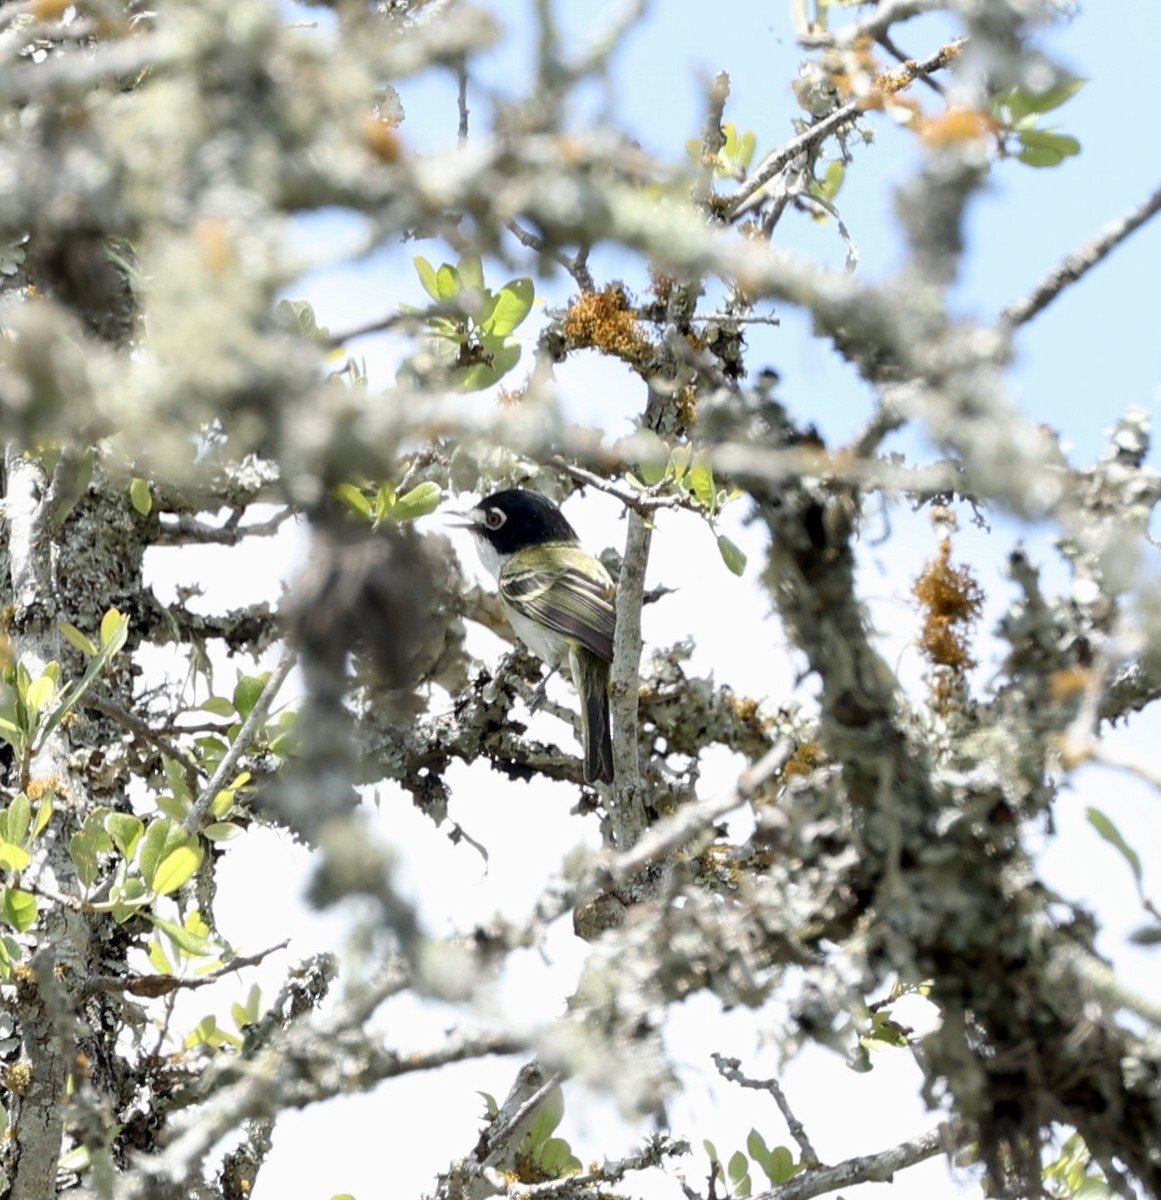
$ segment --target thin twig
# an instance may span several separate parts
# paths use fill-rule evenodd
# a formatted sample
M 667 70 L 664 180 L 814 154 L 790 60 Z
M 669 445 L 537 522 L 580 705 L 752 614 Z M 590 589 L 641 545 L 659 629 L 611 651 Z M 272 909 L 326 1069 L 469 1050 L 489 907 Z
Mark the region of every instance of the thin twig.
M 1026 297 L 1006 307 L 1001 314 L 1001 319 L 1011 327 L 1018 327 L 1033 318 L 1070 285 L 1076 282 L 1100 262 L 1117 246 L 1161 209 L 1161 186 L 1147 200 L 1124 216 L 1111 224 L 1089 243 L 1066 258 Z
M 469 133 L 469 112 L 467 100 L 468 80 L 466 58 L 461 60 L 457 67 L 458 94 L 457 98 L 459 119 L 458 130 L 458 143 L 461 147 L 467 144 Z
M 786 166 L 796 158 L 863 114 L 867 104 L 867 98 L 856 98 L 848 102 L 767 156 L 730 199 L 726 207 L 726 216 L 733 221 L 748 209 L 748 202 Z M 951 42 L 922 60 L 906 63 L 893 81 L 893 90 L 899 90 L 913 80 L 945 67 L 959 54 L 963 42 Z
M 153 545 L 218 544 L 232 547 L 247 537 L 276 535 L 286 521 L 296 514 L 293 508 L 283 508 L 267 521 L 241 525 L 242 510 L 235 510 L 221 526 L 214 526 L 187 515 L 181 515 L 175 523 L 161 523 L 159 533 L 153 540 Z
M 803 1125 L 791 1109 L 778 1081 L 774 1078 L 759 1080 L 751 1079 L 740 1071 L 740 1060 L 733 1058 L 727 1058 L 715 1051 L 712 1057 L 719 1074 L 742 1087 L 769 1092 L 774 1099 L 785 1121 L 792 1137 L 800 1148 L 802 1162 L 809 1164 L 818 1164 L 820 1160 L 811 1143 Z
M 220 969 L 205 976 L 189 978 L 162 975 L 144 976 L 137 975 L 117 976 L 95 975 L 86 980 L 81 994 L 85 997 L 101 992 L 127 992 L 131 994 L 145 996 L 160 996 L 180 989 L 193 990 L 211 985 L 225 976 L 259 964 L 270 955 L 288 947 L 290 940 L 286 940 L 252 955 L 236 957 Z
M 683 846 L 705 828 L 727 813 L 749 801 L 764 781 L 777 773 L 793 753 L 794 743 L 788 738 L 781 738 L 760 760 L 741 774 L 732 788 L 720 794 L 685 806 L 656 824 L 632 847 L 608 863 L 605 869 L 613 890 L 636 876 L 646 867 L 663 859 Z
M 288 648 L 279 663 L 271 674 L 251 711 L 211 779 L 198 796 L 183 825 L 187 833 L 198 832 L 216 796 L 229 782 L 240 759 L 254 739 L 276 695 L 297 661 L 297 654 Z
M 143 719 L 106 698 L 88 693 L 81 698 L 80 703 L 83 707 L 99 712 L 113 719 L 135 734 L 156 747 L 182 767 L 191 793 L 196 793 L 200 785 L 202 772 L 198 763 L 181 747 L 164 734 L 154 729 Z
M 899 49 L 885 30 L 877 36 L 878 43 L 901 64 L 905 65 L 909 62 L 913 61 L 911 57 Z M 920 81 L 942 98 L 946 98 L 946 92 L 942 85 L 927 75 L 920 76 Z
M 946 0 L 881 0 L 873 12 L 862 20 L 850 23 L 832 32 L 802 35 L 798 38 L 799 44 L 806 48 L 826 48 L 849 49 L 863 39 L 880 40 L 892 25 L 933 10 L 947 8 Z
M 833 1166 L 819 1168 L 801 1173 L 785 1183 L 763 1192 L 753 1194 L 750 1200 L 810 1200 L 814 1197 L 866 1182 L 889 1182 L 897 1172 L 948 1150 L 948 1134 L 946 1128 L 940 1127 L 879 1153 L 851 1158 Z
M 727 73 L 720 71 L 710 87 L 707 99 L 707 113 L 702 135 L 702 143 L 697 172 L 691 191 L 691 202 L 696 206 L 707 207 L 713 192 L 713 182 L 718 163 L 718 155 L 725 145 L 726 139 L 722 126 L 725 105 L 730 93 L 730 81 Z
M 558 249 L 550 246 L 541 238 L 525 229 L 514 220 L 510 220 L 506 227 L 517 239 L 524 246 L 550 258 L 562 266 L 576 282 L 584 293 L 595 293 L 597 289 L 592 275 L 587 266 L 588 250 L 584 248 L 580 249 L 575 256 L 570 256 Z
M 694 503 L 688 502 L 686 498 L 677 493 L 663 495 L 640 491 L 624 487 L 593 472 L 562 460 L 557 460 L 552 463 L 555 468 L 583 485 L 592 487 L 616 498 L 627 508 L 646 515 L 662 508 L 696 507 Z

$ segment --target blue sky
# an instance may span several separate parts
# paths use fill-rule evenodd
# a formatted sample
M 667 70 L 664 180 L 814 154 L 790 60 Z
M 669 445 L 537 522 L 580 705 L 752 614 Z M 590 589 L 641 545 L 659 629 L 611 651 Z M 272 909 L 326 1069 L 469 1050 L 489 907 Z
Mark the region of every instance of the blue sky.
M 970 214 L 964 272 L 953 293 L 956 311 L 983 321 L 1029 290 L 1061 259 L 1161 183 L 1149 115 L 1139 115 L 1161 36 L 1161 6 L 1093 4 L 1090 11 L 1044 34 L 1043 48 L 1090 82 L 1052 121 L 1082 141 L 1082 155 L 1053 170 L 1036 171 L 1013 161 L 997 164 Z M 657 0 L 612 61 L 608 92 L 593 88 L 573 116 L 582 126 L 607 106 L 652 154 L 676 159 L 702 125 L 706 81 L 725 69 L 733 82 L 726 118 L 757 133 L 759 156 L 790 136 L 797 110 L 790 87 L 800 62 L 786 0 Z M 1019 333 L 1009 384 L 1022 412 L 1059 430 L 1077 463 L 1096 458 L 1104 429 L 1131 403 L 1156 413 L 1161 367 L 1156 281 L 1161 274 L 1161 225 L 1154 222 Z M 276 1136 L 274 1157 L 255 1190 L 256 1200 L 350 1190 L 363 1200 L 383 1194 L 383 1171 L 391 1170 L 391 1195 L 417 1197 L 452 1156 L 470 1149 L 480 1106 L 473 1088 L 505 1092 L 513 1067 L 502 1062 L 445 1074 L 417 1093 L 392 1085 L 371 1096 L 290 1116 Z M 453 848 L 398 796 L 385 791 L 381 833 L 405 849 L 401 870 L 422 899 L 433 932 L 441 933 L 494 907 L 519 915 L 537 894 L 524 847 L 595 843 L 595 831 L 567 815 L 574 797 L 559 789 L 502 787 L 490 773 L 458 776 L 455 817 L 489 839 L 493 860 L 486 874 L 464 847 Z M 702 644 L 696 664 L 772 699 L 804 693 L 775 623 L 761 624 L 770 604 L 757 588 L 724 575 L 694 523 L 660 523 L 651 580 L 680 586 L 677 599 L 649 614 L 646 636 L 656 646 L 693 631 Z M 1096 907 L 1109 929 L 1102 947 L 1140 975 L 1148 961 L 1123 945 L 1140 912 L 1127 868 L 1083 823 L 1086 803 L 1106 808 L 1145 855 L 1149 881 L 1158 892 L 1156 796 L 1134 781 L 1102 769 L 1080 772 L 1057 806 L 1062 837 L 1045 852 L 1050 882 Z M 883 1061 L 869 1077 L 854 1077 L 837 1060 L 806 1056 L 791 1066 L 787 1084 L 827 1158 L 869 1152 L 928 1127 L 905 1056 Z M 783 376 L 780 393 L 798 420 L 815 420 L 829 441 L 839 442 L 865 421 L 874 397 L 796 312 L 782 310 L 780 327 L 751 334 L 751 366 L 773 365 Z M 858 147 L 838 202 L 869 278 L 886 278 L 900 263 L 901 245 L 891 196 L 920 160 L 915 137 L 879 116 L 874 145 Z M 360 263 L 307 275 L 298 291 L 332 329 L 353 327 L 423 298 L 410 256 L 450 257 L 447 247 L 428 242 L 386 248 Z M 909 583 L 935 544 L 926 518 L 895 512 L 890 543 L 865 550 L 864 586 L 889 661 L 918 686 Z M 755 1123 L 779 1141 L 776 1118 L 718 1086 L 696 1036 L 718 1018 L 698 999 L 674 1015 L 688 1085 L 673 1110 L 686 1131 L 734 1148 Z M 643 402 L 641 384 L 631 373 L 589 354 L 577 356 L 557 372 L 562 403 L 577 416 L 622 433 Z M 486 89 L 517 93 L 531 66 L 532 4 L 507 2 L 494 8 L 509 34 L 502 47 L 473 65 L 473 130 L 486 133 Z M 457 119 L 454 83 L 446 75 L 402 84 L 405 142 L 417 152 L 453 146 Z M 1021 536 L 1048 561 L 1050 529 L 1021 530 L 1000 516 L 989 534 L 966 529 L 957 540 L 957 555 L 979 563 L 993 621 L 1012 593 L 999 571 L 1002 557 Z M 583 1158 L 627 1148 L 640 1131 L 616 1121 L 607 1105 L 576 1101 L 564 1129 Z M 778 232 L 779 244 L 840 268 L 846 251 L 832 224 L 788 214 Z M 567 988 L 535 962 L 522 962 L 490 1001 L 511 1012 L 521 996 L 562 996 Z M 605 545 L 621 537 L 616 506 L 590 494 L 568 508 L 585 541 Z M 753 1030 L 713 1024 L 714 1047 L 740 1054 L 754 1074 L 771 1073 L 778 1064 Z M 557 6 L 564 45 L 581 46 L 606 24 L 612 8 L 571 0 Z M 957 1194 L 958 1183 L 939 1160 L 898 1179 L 894 1192 L 927 1199 Z M 349 238 L 354 223 L 322 213 L 301 225 L 301 247 L 320 257 Z M 616 278 L 643 290 L 642 264 L 604 247 L 593 256 L 598 281 Z M 437 1036 L 445 1014 L 399 1009 L 392 1024 L 405 1044 Z M 924 19 L 897 29 L 897 43 L 917 57 L 930 53 L 948 25 Z M 351 347 L 367 357 L 374 383 L 389 385 L 399 348 L 379 337 Z M 289 905 L 306 857 L 283 844 L 270 846 Z M 303 913 L 300 944 L 333 944 L 338 928 Z M 566 979 L 580 949 L 566 932 L 554 938 L 549 957 Z M 559 275 L 536 286 L 549 305 L 566 301 L 572 281 Z M 978 686 L 983 690 L 998 655 L 984 625 Z M 253 886 L 245 870 L 223 884 L 222 912 L 232 911 L 229 889 Z M 707 791 L 728 782 L 735 765 L 725 760 L 706 776 Z M 278 940 L 277 928 L 254 931 L 246 950 Z M 762 550 L 756 532 L 732 530 L 754 555 Z M 1142 739 L 1156 723 L 1150 719 L 1115 735 Z M 501 282 L 511 271 L 492 264 L 488 282 Z M 691 1183 L 705 1178 L 701 1162 L 689 1166 Z M 731 621 L 703 621 L 727 605 Z M 284 920 L 284 905 L 271 902 L 268 914 Z M 610 1126 L 627 1141 L 609 1144 Z

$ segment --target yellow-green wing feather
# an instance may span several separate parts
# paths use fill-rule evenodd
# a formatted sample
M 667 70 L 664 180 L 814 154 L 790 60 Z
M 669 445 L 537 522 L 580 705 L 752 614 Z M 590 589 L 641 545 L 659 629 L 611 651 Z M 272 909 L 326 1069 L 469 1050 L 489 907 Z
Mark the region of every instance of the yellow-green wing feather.
M 577 642 L 606 662 L 612 660 L 615 623 L 615 588 L 609 575 L 598 561 L 578 547 L 562 544 L 553 547 L 553 565 L 546 570 L 539 562 L 533 570 L 511 563 L 501 572 L 499 583 L 501 595 L 517 612 Z

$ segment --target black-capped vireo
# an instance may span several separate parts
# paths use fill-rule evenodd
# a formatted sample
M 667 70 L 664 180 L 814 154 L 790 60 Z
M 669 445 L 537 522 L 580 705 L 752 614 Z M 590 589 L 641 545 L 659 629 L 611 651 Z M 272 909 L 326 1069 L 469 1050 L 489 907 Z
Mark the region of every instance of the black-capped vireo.
M 557 505 L 538 493 L 524 489 L 508 489 L 486 496 L 467 514 L 483 565 L 497 580 L 502 601 L 515 633 L 528 648 L 552 668 L 566 663 L 581 701 L 585 782 L 613 782 L 613 768 L 608 689 L 615 623 L 615 585 L 602 563 L 579 547 L 577 535 Z

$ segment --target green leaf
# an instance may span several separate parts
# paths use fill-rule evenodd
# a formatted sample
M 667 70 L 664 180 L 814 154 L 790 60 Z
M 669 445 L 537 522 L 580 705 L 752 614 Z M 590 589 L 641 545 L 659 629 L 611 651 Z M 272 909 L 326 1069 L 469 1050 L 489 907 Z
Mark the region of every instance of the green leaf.
M 828 164 L 823 179 L 814 181 L 810 189 L 812 193 L 828 203 L 833 201 L 839 192 L 845 179 L 845 169 L 842 163 L 836 161 Z
M 344 482 L 335 486 L 332 493 L 357 514 L 369 519 L 371 515 L 371 502 L 361 489 L 352 484 Z
M 438 507 L 442 499 L 442 491 L 439 485 L 433 481 L 425 481 L 410 490 L 397 500 L 393 513 L 394 518 L 400 522 L 410 521 L 434 512 Z
M 5 840 L 0 840 L 0 869 L 8 871 L 20 871 L 26 868 L 32 861 L 32 856 L 28 851 L 12 842 Z
M 166 935 L 179 950 L 192 957 L 212 957 L 221 953 L 221 948 L 207 938 L 198 935 L 178 924 L 161 918 L 151 913 L 144 913 L 153 925 Z
M 1142 865 L 1139 855 L 1126 841 L 1112 820 L 1100 810 L 1091 806 L 1086 808 L 1086 818 L 1102 838 L 1119 850 L 1129 865 L 1139 889 L 1142 882 Z
M 129 618 L 114 608 L 110 608 L 103 616 L 100 627 L 100 644 L 102 649 L 108 650 L 109 654 L 114 654 L 124 646 L 127 636 Z
M 151 885 L 155 891 L 162 895 L 167 895 L 177 890 L 192 878 L 200 866 L 203 856 L 191 846 L 182 846 L 168 854 L 159 864 L 154 874 Z
M 512 333 L 524 320 L 531 309 L 534 298 L 534 286 L 530 277 L 521 277 L 506 284 L 499 292 L 491 315 L 478 323 L 482 332 L 492 336 L 505 337 Z
M 461 291 L 461 282 L 455 269 L 448 264 L 442 264 L 436 273 L 437 300 L 443 304 L 457 298 Z
M 297 330 L 301 336 L 312 339 L 318 335 L 319 329 L 314 311 L 309 302 L 301 300 L 279 300 L 276 311 L 285 318 L 289 318 L 288 323 L 292 330 Z
M 152 967 L 160 974 L 171 976 L 175 973 L 173 965 L 159 942 L 153 941 L 148 948 L 148 959 Z M 148 914 L 144 914 L 150 919 Z
M 270 677 L 269 671 L 255 676 L 240 675 L 233 694 L 233 704 L 238 714 L 244 719 L 249 716 L 262 693 Z
M 52 792 L 46 792 L 42 797 L 37 808 L 35 820 L 33 824 L 29 840 L 34 842 L 47 826 L 51 819 L 54 811 L 54 798 Z
M 30 893 L 14 888 L 9 887 L 4 889 L 0 898 L 0 915 L 20 933 L 26 932 L 36 921 L 38 914 L 37 898 Z
M 564 1116 L 564 1099 L 562 1089 L 557 1085 L 551 1089 L 536 1114 L 526 1135 L 529 1142 L 534 1148 L 541 1146 L 552 1134 L 559 1125 Z
M 199 710 L 208 712 L 214 715 L 226 718 L 230 718 L 237 714 L 232 702 L 223 696 L 213 696 L 198 706 Z
M 393 485 L 385 484 L 376 491 L 372 510 L 374 523 L 377 528 L 393 510 L 396 500 L 396 491 Z
M 132 813 L 112 812 L 105 818 L 104 826 L 115 846 L 127 862 L 132 860 L 138 843 L 144 832 L 144 823 Z
M 717 539 L 718 549 L 723 561 L 729 570 L 738 577 L 744 573 L 747 563 L 747 556 L 739 547 L 723 534 L 718 534 Z
M 148 516 L 152 508 L 152 497 L 149 485 L 145 479 L 138 477 L 134 477 L 131 482 L 129 492 L 132 506 L 141 516 Z
M 741 1181 L 747 1175 L 749 1168 L 749 1161 L 744 1153 L 737 1151 L 730 1158 L 727 1168 L 727 1172 L 730 1180 L 736 1183 Z
M 703 1147 L 711 1161 L 716 1162 L 720 1161 L 715 1145 L 708 1139 L 703 1139 Z
M 219 843 L 230 841 L 241 835 L 244 831 L 240 826 L 229 822 L 214 822 L 201 830 L 202 835 L 212 842 Z
M 564 1138 L 550 1137 L 539 1149 L 536 1155 L 536 1163 L 546 1174 L 558 1179 L 581 1170 L 581 1163 L 572 1153 L 570 1144 Z
M 770 1154 L 762 1136 L 756 1129 L 752 1128 L 747 1138 L 747 1150 L 751 1158 L 761 1164 Z
M 147 828 L 138 846 L 138 859 L 145 882 L 151 887 L 155 887 L 155 878 L 161 862 L 177 849 L 188 846 L 190 838 L 175 820 L 163 817 L 152 821 Z
M 482 262 L 479 256 L 474 254 L 464 254 L 459 260 L 457 266 L 458 275 L 464 287 L 471 289 L 482 289 L 484 285 L 484 278 Z
M 43 674 L 30 684 L 25 695 L 25 703 L 31 713 L 40 713 L 54 696 L 56 689 L 56 684 L 48 674 Z
M 462 392 L 479 391 L 491 386 L 517 365 L 521 355 L 521 346 L 515 345 L 502 347 L 491 353 L 491 361 L 456 370 L 454 386 L 456 391 Z
M 639 454 L 639 462 L 641 478 L 648 486 L 653 486 L 661 482 L 666 476 L 669 460 L 669 449 L 655 431 L 648 429 L 641 429 L 634 437 L 635 453 Z
M 119 886 L 114 885 L 109 894 L 115 905 L 112 911 L 112 915 L 115 922 L 122 924 L 138 911 L 144 904 L 152 901 L 153 894 L 145 885 L 143 881 L 135 876 L 130 876 Z
M 428 260 L 422 256 L 414 256 L 413 262 L 418 274 L 421 284 L 433 301 L 439 302 L 440 298 L 436 272 Z
M 156 796 L 155 801 L 157 809 L 166 817 L 178 823 L 183 823 L 189 813 L 192 803 L 189 799 L 162 793 Z
M 752 161 L 756 147 L 756 134 L 751 130 L 747 130 L 741 139 L 735 157 L 741 167 L 748 168 Z
M 92 478 L 94 463 L 94 452 L 90 449 L 85 452 L 77 462 L 59 460 L 58 465 L 63 464 L 63 469 L 54 484 L 61 498 L 52 516 L 53 527 L 60 527 L 87 490 Z
M 31 803 L 26 793 L 20 792 L 14 797 L 7 811 L 7 823 L 6 836 L 7 840 L 18 845 L 23 845 L 31 820 Z
M 60 701 L 40 732 L 37 748 L 44 745 L 60 723 L 76 704 L 113 655 L 121 649 L 127 639 L 129 619 L 114 609 L 110 609 L 104 616 L 101 623 L 100 638 L 101 646 L 98 652 L 93 656 L 80 680 L 61 690 Z
M 995 109 L 1006 109 L 1011 115 L 1012 121 L 1018 121 L 1032 114 L 1043 114 L 1058 108 L 1079 92 L 1085 86 L 1087 79 L 1072 79 L 1060 83 L 1042 92 L 1037 93 L 1018 88 L 1009 89 L 996 96 L 993 104 Z
M 75 833 L 70 837 L 68 849 L 69 856 L 77 873 L 77 877 L 84 887 L 89 887 L 96 881 L 99 872 L 98 855 L 98 843 L 90 831 L 82 830 Z
M 710 453 L 704 450 L 699 452 L 694 456 L 689 476 L 689 484 L 694 494 L 701 503 L 712 510 L 716 496 L 716 490 L 710 458 Z
M 761 1164 L 764 1172 L 773 1186 L 777 1186 L 789 1180 L 800 1170 L 801 1164 L 795 1164 L 793 1157 L 789 1150 L 784 1146 L 779 1145 L 772 1149 L 766 1161 Z
M 98 648 L 87 635 L 69 622 L 62 621 L 58 623 L 58 628 L 65 640 L 76 649 L 87 655 L 96 655 Z
M 259 1020 L 261 1004 L 261 990 L 257 984 L 253 984 L 250 988 L 245 1005 L 234 1003 L 231 1010 L 233 1018 L 240 1031 L 246 1026 L 255 1024 Z
M 251 778 L 251 772 L 241 772 L 228 787 L 218 792 L 211 804 L 210 809 L 211 816 L 219 817 L 224 816 L 235 805 L 237 792 L 247 784 Z
M 1017 135 L 1018 140 L 1029 150 L 1039 150 L 1052 151 L 1063 157 L 1080 154 L 1081 146 L 1077 139 L 1068 135 L 1042 130 L 1031 129 L 1020 131 Z
M 485 1118 L 490 1121 L 499 1115 L 500 1110 L 497 1102 L 495 1098 L 492 1094 L 482 1091 L 477 1091 L 477 1094 L 483 1098 L 485 1103 Z

